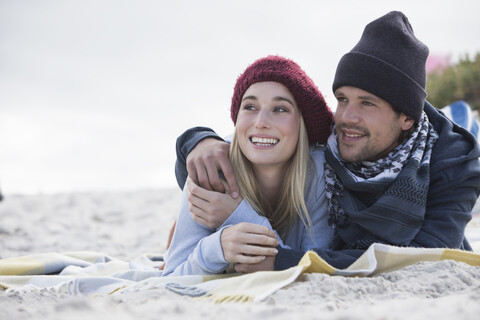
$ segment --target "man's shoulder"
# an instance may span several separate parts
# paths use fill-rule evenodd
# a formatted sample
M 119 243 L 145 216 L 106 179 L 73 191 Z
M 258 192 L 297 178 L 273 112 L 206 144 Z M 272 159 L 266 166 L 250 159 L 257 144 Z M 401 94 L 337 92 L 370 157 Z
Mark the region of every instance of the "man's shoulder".
M 479 158 L 480 156 L 480 149 L 474 136 L 465 129 L 457 125 L 451 121 L 442 113 L 427 102 L 425 105 L 425 111 L 434 129 L 438 133 L 439 137 L 432 151 L 432 166 L 443 166 Z

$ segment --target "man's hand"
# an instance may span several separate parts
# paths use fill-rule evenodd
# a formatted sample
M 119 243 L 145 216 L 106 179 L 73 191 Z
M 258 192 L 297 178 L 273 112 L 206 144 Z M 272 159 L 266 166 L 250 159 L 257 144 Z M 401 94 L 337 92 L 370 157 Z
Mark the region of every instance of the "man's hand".
M 259 271 L 274 271 L 275 257 L 276 256 L 267 256 L 264 260 L 259 263 L 255 264 L 242 264 L 242 263 L 234 265 L 234 269 L 236 272 L 243 273 L 251 273 Z
M 195 184 L 189 176 L 186 183 L 187 193 L 187 199 L 189 204 L 189 208 L 193 218 L 197 222 L 210 228 L 215 229 L 219 228 L 235 210 L 242 201 L 242 197 L 233 198 L 229 195 L 229 191 L 228 187 L 223 179 L 221 180 L 225 185 L 226 193 L 222 193 L 205 189 Z
M 267 256 L 274 256 L 279 252 L 276 248 L 278 241 L 274 232 L 265 226 L 249 223 L 241 223 L 224 229 L 222 230 L 221 239 L 221 244 L 226 261 L 237 264 L 257 264 L 265 260 Z
M 219 171 L 222 171 L 229 187 L 230 193 L 233 198 L 238 198 L 238 188 L 236 180 L 229 158 L 229 144 L 225 142 L 212 138 L 206 138 L 197 144 L 195 148 L 188 154 L 186 161 L 186 165 L 188 173 L 195 183 L 208 190 L 225 193 L 225 189 L 222 183 L 219 175 Z

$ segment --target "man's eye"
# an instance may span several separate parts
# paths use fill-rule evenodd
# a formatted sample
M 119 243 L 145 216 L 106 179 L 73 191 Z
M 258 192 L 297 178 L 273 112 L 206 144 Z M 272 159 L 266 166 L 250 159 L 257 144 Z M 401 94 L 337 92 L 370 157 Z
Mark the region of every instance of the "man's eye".
M 343 102 L 347 101 L 347 99 L 345 97 L 339 96 L 335 98 L 338 100 L 336 101 Z
M 362 105 L 369 106 L 374 106 L 374 104 L 368 101 L 362 101 Z

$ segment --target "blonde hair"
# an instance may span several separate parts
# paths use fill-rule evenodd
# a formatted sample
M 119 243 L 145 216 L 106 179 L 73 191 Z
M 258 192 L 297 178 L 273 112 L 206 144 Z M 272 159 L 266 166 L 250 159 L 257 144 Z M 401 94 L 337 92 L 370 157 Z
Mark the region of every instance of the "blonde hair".
M 302 116 L 299 115 L 300 121 L 299 136 L 296 148 L 294 153 L 289 161 L 276 206 L 272 208 L 264 197 L 250 161 L 245 157 L 238 143 L 236 127 L 230 148 L 230 159 L 238 184 L 241 195 L 247 200 L 257 213 L 268 218 L 274 230 L 284 239 L 299 217 L 307 229 L 311 229 L 311 220 L 308 213 L 305 202 L 305 189 L 307 178 L 307 170 L 308 166 L 313 164 L 310 160 L 308 138 L 305 124 Z

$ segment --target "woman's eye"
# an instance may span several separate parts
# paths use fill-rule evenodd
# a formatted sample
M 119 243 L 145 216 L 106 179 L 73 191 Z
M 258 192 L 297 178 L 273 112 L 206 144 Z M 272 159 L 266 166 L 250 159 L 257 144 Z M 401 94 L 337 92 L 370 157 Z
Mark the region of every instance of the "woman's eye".
M 287 112 L 289 111 L 288 108 L 284 107 L 275 107 L 274 110 L 274 112 Z
M 255 110 L 255 106 L 248 104 L 244 106 L 243 109 L 246 110 Z

